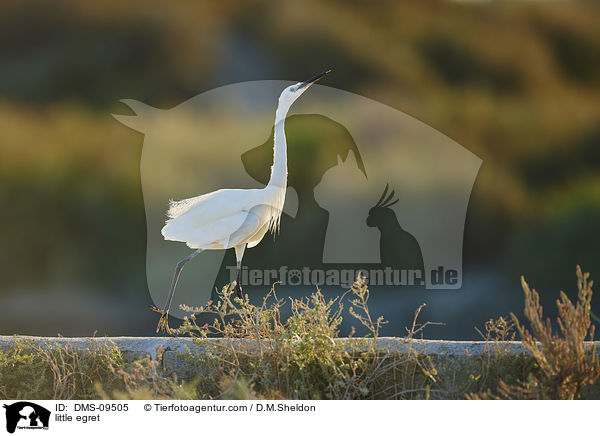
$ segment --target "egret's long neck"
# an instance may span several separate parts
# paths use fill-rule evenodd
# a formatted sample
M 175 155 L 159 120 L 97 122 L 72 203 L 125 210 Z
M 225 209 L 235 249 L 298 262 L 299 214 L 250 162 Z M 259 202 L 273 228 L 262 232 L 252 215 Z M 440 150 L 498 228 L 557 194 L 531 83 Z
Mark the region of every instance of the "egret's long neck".
M 277 108 L 274 129 L 274 154 L 273 163 L 269 185 L 272 186 L 285 189 L 287 185 L 287 147 L 285 133 L 285 120 L 290 105 L 280 103 Z

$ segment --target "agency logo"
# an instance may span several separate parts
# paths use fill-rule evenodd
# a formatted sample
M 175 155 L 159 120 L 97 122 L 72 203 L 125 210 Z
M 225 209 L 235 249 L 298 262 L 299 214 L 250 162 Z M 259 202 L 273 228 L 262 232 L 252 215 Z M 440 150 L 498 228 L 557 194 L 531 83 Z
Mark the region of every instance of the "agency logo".
M 258 245 L 249 244 L 242 261 L 241 282 L 259 291 L 276 282 L 294 292 L 292 288 L 321 286 L 346 287 L 360 274 L 365 276 L 374 293 L 412 289 L 458 289 L 462 287 L 462 255 L 464 224 L 471 191 L 482 161 L 475 155 L 432 127 L 391 107 L 352 93 L 316 84 L 293 104 L 285 120 L 285 137 L 287 141 L 287 189 L 278 231 L 274 236 L 267 232 Z M 192 210 L 200 195 L 226 188 L 261 189 L 268 185 L 272 172 L 276 132 L 274 121 L 279 95 L 293 82 L 279 81 L 255 81 L 228 85 L 205 92 L 170 109 L 158 109 L 134 100 L 123 100 L 134 115 L 113 115 L 119 121 L 144 135 L 141 163 L 141 175 L 147 223 L 147 280 L 152 299 L 159 306 L 163 305 L 170 288 L 174 267 L 193 251 L 183 243 L 164 240 L 162 233 L 170 200 L 176 200 L 176 216 Z M 194 258 L 179 277 L 171 314 L 182 317 L 179 304 L 202 306 L 211 298 L 213 291 L 236 279 L 236 257 L 233 249 L 226 250 L 208 249 Z
M 8 405 L 4 405 L 6 418 L 6 430 L 10 433 L 14 433 L 16 429 L 48 429 L 51 412 L 43 407 L 31 402 L 22 401 Z

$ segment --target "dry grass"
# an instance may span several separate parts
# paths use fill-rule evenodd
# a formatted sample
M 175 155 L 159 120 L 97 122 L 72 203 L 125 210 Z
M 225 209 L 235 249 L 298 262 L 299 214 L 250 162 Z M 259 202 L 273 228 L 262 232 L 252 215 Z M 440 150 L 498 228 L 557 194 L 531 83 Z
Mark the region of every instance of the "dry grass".
M 123 359 L 119 349 L 110 342 L 101 342 L 90 339 L 87 349 L 83 351 L 70 344 L 64 345 L 48 339 L 39 345 L 31 340 L 17 339 L 15 346 L 6 351 L 0 351 L 0 399 L 97 399 L 95 384 L 102 383 L 112 387 L 116 381 L 111 368 L 124 366 Z
M 523 343 L 523 347 L 527 350 L 534 365 L 520 380 L 512 383 L 500 378 L 495 393 L 490 390 L 482 394 L 476 393 L 468 396 L 473 399 L 484 398 L 513 399 L 576 399 L 581 398 L 585 388 L 595 383 L 600 376 L 600 365 L 595 345 L 585 341 L 593 341 L 594 329 L 590 319 L 591 311 L 592 285 L 588 273 L 583 273 L 578 265 L 576 270 L 578 291 L 578 298 L 574 305 L 563 291 L 556 303 L 559 314 L 557 319 L 558 331 L 553 330 L 551 319 L 543 317 L 543 308 L 540 303 L 539 295 L 522 277 L 522 286 L 525 298 L 525 315 L 531 325 L 531 332 L 512 314 L 512 318 Z

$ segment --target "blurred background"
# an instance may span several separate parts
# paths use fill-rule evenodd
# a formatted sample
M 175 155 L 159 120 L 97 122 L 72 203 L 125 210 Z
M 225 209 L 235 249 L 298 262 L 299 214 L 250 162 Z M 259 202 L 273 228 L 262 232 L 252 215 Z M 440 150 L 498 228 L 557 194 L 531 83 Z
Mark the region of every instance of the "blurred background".
M 426 330 L 427 338 L 478 339 L 475 329 L 489 318 L 514 312 L 522 317 L 521 274 L 540 292 L 548 315 L 556 314 L 554 303 L 560 289 L 576 296 L 575 265 L 600 278 L 600 49 L 599 2 L 495 2 L 409 1 L 353 2 L 343 1 L 265 2 L 126 1 L 108 0 L 101 2 L 8 0 L 0 3 L 0 334 L 81 335 L 153 335 L 157 317 L 145 307 L 152 303 L 147 290 L 145 266 L 146 224 L 140 177 L 140 158 L 144 136 L 116 122 L 110 113 L 130 113 L 118 100 L 129 97 L 166 110 L 206 90 L 234 82 L 269 79 L 302 80 L 329 66 L 335 70 L 326 85 L 360 94 L 413 116 L 445 134 L 483 159 L 470 201 L 465 230 L 463 290 L 455 291 L 419 291 L 396 308 L 386 334 L 401 334 L 418 303 L 428 302 L 422 319 L 446 323 Z M 600 296 L 596 294 L 591 308 L 600 311 Z

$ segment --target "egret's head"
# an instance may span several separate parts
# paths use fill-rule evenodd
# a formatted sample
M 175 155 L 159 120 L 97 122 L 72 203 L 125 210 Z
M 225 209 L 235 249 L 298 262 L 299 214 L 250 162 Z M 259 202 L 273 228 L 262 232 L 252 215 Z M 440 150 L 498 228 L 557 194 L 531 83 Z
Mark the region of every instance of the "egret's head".
M 306 81 L 297 83 L 284 89 L 279 99 L 280 103 L 290 105 L 308 89 L 311 85 L 315 83 L 331 71 L 332 70 L 328 70 L 321 73 Z

